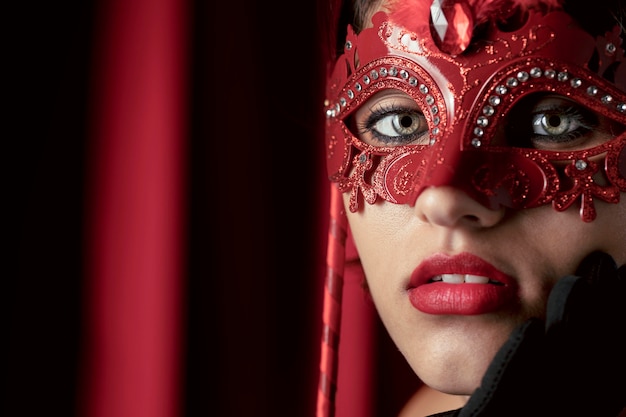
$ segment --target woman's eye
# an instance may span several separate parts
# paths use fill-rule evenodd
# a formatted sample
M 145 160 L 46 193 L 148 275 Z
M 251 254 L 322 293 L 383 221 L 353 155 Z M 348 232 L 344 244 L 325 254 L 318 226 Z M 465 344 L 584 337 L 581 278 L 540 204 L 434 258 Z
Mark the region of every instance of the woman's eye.
M 379 147 L 393 147 L 405 145 L 428 144 L 428 123 L 419 106 L 411 96 L 399 90 L 390 89 L 377 92 L 355 112 L 349 124 L 360 140 L 369 145 Z
M 379 117 L 370 122 L 371 126 L 369 130 L 376 133 L 378 137 L 393 138 L 397 138 L 411 136 L 417 133 L 421 133 L 425 127 L 425 120 L 421 114 L 413 112 L 400 112 L 396 113 L 392 112 L 392 113 L 385 115 Z
M 560 108 L 537 112 L 532 115 L 532 131 L 535 136 L 534 140 L 539 141 L 566 142 L 577 138 L 593 129 L 595 123 L 591 120 L 589 115 L 585 115 L 582 110 L 572 107 Z
M 385 147 L 427 143 L 428 131 L 427 121 L 422 113 L 416 110 L 396 108 L 383 108 L 376 111 L 372 111 L 363 123 L 357 123 L 360 139 L 373 146 L 387 146 Z
M 509 146 L 558 151 L 573 150 L 590 148 L 611 139 L 617 133 L 610 121 L 582 105 L 568 98 L 556 95 L 538 93 L 526 97 L 516 104 L 510 111 L 502 131 L 504 140 Z M 495 139 L 496 144 L 501 139 Z
M 377 110 L 371 110 L 362 120 L 357 117 L 356 124 L 359 138 L 364 142 L 373 146 L 400 146 L 404 145 L 428 143 L 428 124 L 423 114 L 417 110 L 393 107 L 395 108 L 380 108 Z

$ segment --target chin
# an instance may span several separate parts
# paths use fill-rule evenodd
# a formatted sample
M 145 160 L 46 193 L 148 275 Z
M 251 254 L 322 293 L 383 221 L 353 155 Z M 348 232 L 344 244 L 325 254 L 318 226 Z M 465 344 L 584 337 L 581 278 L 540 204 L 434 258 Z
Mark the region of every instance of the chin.
M 479 387 L 482 376 L 475 378 L 465 375 L 464 375 L 462 379 L 453 381 L 449 378 L 445 378 L 443 381 L 439 378 L 432 381 L 426 378 L 421 382 L 423 382 L 430 387 L 438 391 L 446 394 L 455 395 L 469 396 Z
M 471 395 L 480 385 L 484 372 L 477 372 L 473 371 L 469 372 L 467 370 L 459 372 L 452 372 L 446 375 L 432 376 L 428 375 L 424 376 L 419 375 L 423 383 L 436 390 L 447 394 L 456 395 Z
M 435 348 L 436 353 L 431 352 L 425 356 L 432 359 L 427 362 L 419 363 L 412 367 L 414 371 L 425 384 L 437 390 L 447 394 L 460 395 L 471 395 L 480 385 L 483 377 L 498 349 L 496 345 L 486 346 L 482 344 L 474 345 L 470 344 L 458 349 L 447 349 Z

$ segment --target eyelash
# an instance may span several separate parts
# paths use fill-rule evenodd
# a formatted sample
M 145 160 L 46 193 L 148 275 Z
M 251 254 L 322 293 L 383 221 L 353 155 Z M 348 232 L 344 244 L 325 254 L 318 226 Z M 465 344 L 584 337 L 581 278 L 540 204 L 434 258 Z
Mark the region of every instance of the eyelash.
M 570 123 L 578 123 L 579 126 L 575 129 L 571 131 L 556 135 L 546 135 L 538 134 L 533 131 L 531 135 L 531 141 L 566 142 L 574 140 L 583 136 L 595 128 L 597 124 L 590 120 L 590 116 L 585 114 L 581 109 L 574 106 L 565 107 L 556 105 L 548 108 L 535 111 L 531 113 L 531 120 L 535 120 L 536 117 L 542 115 L 545 117 L 556 116 L 569 119 Z
M 583 146 L 587 146 L 579 141 L 586 141 L 590 134 L 597 131 L 600 126 L 600 121 L 595 113 L 585 107 L 560 96 L 555 96 L 540 94 L 526 97 L 511 109 L 504 125 L 503 136 L 498 136 L 509 146 L 524 148 L 548 149 L 555 150 Z M 560 132 L 563 128 L 566 131 Z
M 423 114 L 416 108 L 398 105 L 393 103 L 382 103 L 376 105 L 376 108 L 371 110 L 371 112 L 363 122 L 357 122 L 356 125 L 359 136 L 363 136 L 367 134 L 371 134 L 376 142 L 380 142 L 382 146 L 395 146 L 408 144 L 418 139 L 426 133 L 429 129 L 418 131 L 409 135 L 388 136 L 383 134 L 375 129 L 376 124 L 388 116 L 405 114 L 410 115 L 417 115 L 423 119 Z M 422 121 L 426 126 L 426 120 Z
M 583 140 L 600 126 L 597 116 L 591 111 L 579 105 L 557 98 L 561 102 L 555 103 L 544 102 L 545 97 L 534 97 L 527 100 L 512 110 L 506 128 L 505 142 L 510 146 L 527 148 L 550 149 L 561 147 L 579 146 L 577 140 Z M 393 100 L 382 100 L 368 107 L 365 113 L 357 119 L 354 115 L 351 124 L 362 141 L 372 146 L 389 147 L 418 144 L 428 138 L 429 129 L 423 114 L 418 107 Z

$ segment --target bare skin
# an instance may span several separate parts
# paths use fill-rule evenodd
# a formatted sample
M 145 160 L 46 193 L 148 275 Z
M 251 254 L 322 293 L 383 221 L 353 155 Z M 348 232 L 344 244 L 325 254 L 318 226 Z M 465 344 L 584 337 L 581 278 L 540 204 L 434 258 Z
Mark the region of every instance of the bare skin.
M 626 224 L 626 203 L 623 198 L 619 204 L 598 203 L 598 218 L 592 223 L 582 223 L 575 208 L 559 213 L 549 206 L 509 213 L 504 210 L 492 211 L 477 203 L 459 190 L 449 187 L 430 188 L 420 195 L 414 207 L 383 202 L 365 206 L 361 212 L 347 214 L 377 310 L 395 342 L 415 372 L 431 387 L 453 394 L 470 394 L 477 386 L 488 364 L 514 327 L 532 316 L 543 315 L 548 293 L 558 278 L 574 272 L 581 259 L 593 250 L 603 250 L 612 255 L 619 264 L 626 262 L 626 232 L 614 224 Z M 457 253 L 466 251 L 478 255 L 516 279 L 520 288 L 518 304 L 498 313 L 474 316 L 433 316 L 417 311 L 409 302 L 406 289 L 411 272 L 424 258 L 435 253 Z

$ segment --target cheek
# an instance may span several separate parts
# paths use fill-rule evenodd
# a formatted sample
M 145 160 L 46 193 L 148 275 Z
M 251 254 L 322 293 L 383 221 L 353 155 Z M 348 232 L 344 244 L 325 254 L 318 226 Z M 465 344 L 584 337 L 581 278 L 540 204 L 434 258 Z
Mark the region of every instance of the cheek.
M 603 209 L 596 220 L 602 221 L 602 235 L 607 236 L 605 246 L 600 248 L 613 256 L 618 265 L 622 265 L 626 264 L 626 193 L 620 193 L 620 203 L 611 207 L 606 207 L 606 214 Z
M 372 205 L 365 203 L 357 213 L 352 213 L 346 210 L 351 232 L 363 266 L 367 273 L 368 278 L 375 279 L 383 273 L 389 277 L 393 275 L 392 271 L 398 271 L 410 264 L 414 268 L 418 260 L 421 247 L 424 243 L 418 239 L 416 220 L 411 207 L 407 205 L 401 205 L 384 202 L 378 202 Z M 348 199 L 344 195 L 344 202 Z
M 612 255 L 617 261 L 626 262 L 626 193 L 620 193 L 621 201 L 617 204 L 612 204 L 596 200 L 595 205 L 597 216 L 592 222 L 585 222 L 580 218 L 578 202 L 563 212 L 557 211 L 549 205 L 517 212 L 515 220 L 516 223 L 514 233 L 510 236 L 534 243 L 530 246 L 541 249 L 541 255 L 547 260 L 551 260 L 554 266 L 563 266 L 566 260 L 574 266 L 585 256 L 594 250 L 602 250 Z
M 600 201 L 596 201 L 597 218 L 590 222 L 584 222 L 579 219 L 572 219 L 552 228 L 553 232 L 547 231 L 544 235 L 552 241 L 554 245 L 560 247 L 559 252 L 564 252 L 575 255 L 573 259 L 579 262 L 584 257 L 593 251 L 600 250 L 606 252 L 612 256 L 618 265 L 626 264 L 626 193 L 620 193 L 621 201 L 617 204 L 611 204 Z M 551 236 L 562 236 L 562 239 L 556 239 Z M 569 210 L 575 213 L 576 210 Z M 561 215 L 566 213 L 558 213 Z
M 416 234 L 414 228 L 411 224 L 411 210 L 410 206 L 392 204 L 385 202 L 380 202 L 373 205 L 366 204 L 356 213 L 347 212 L 348 219 L 351 231 L 367 280 L 370 290 L 375 297 L 382 293 L 389 294 L 402 290 L 403 280 L 408 277 L 419 261 L 419 247 L 413 242 Z M 344 202 L 348 199 L 344 195 Z

